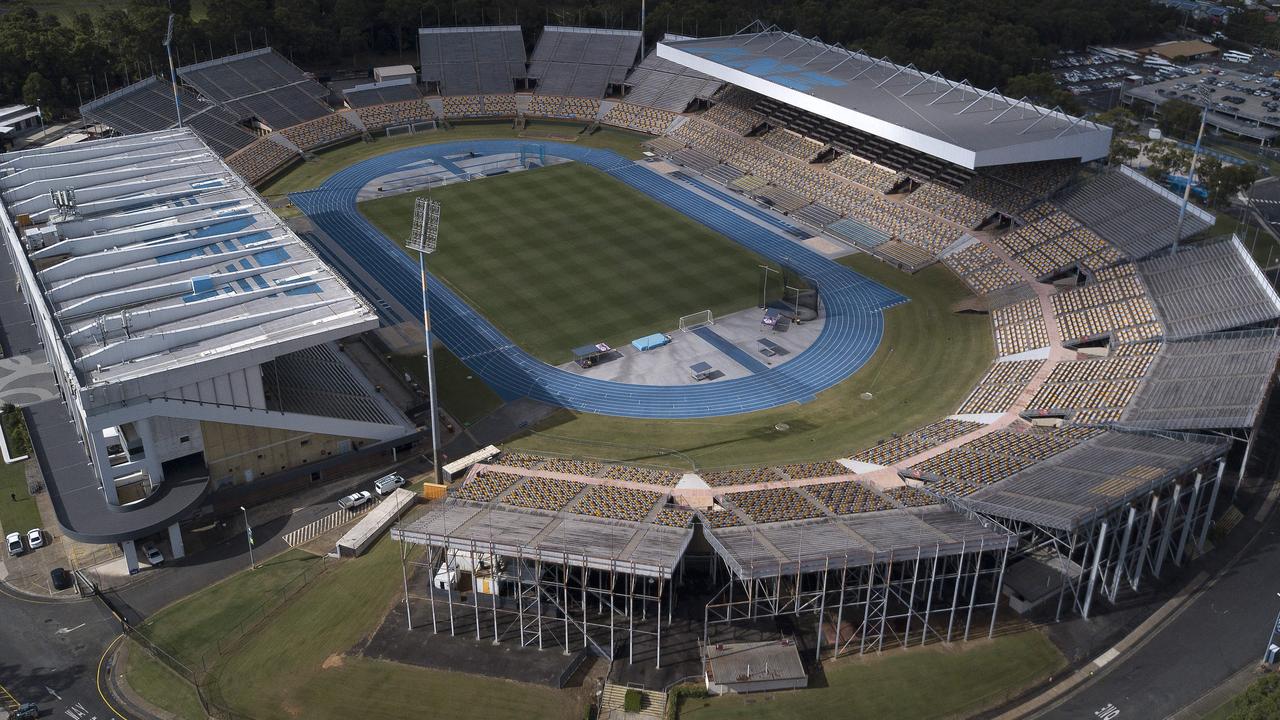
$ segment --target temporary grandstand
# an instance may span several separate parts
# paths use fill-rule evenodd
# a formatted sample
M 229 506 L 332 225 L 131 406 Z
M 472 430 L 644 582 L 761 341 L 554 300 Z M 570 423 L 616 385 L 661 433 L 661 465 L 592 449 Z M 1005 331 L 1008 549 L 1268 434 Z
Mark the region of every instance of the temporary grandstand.
M 448 96 L 461 95 L 508 94 L 520 89 L 526 77 L 526 55 L 524 41 L 520 26 L 483 26 L 477 27 L 425 28 L 419 30 L 419 47 L 422 81 L 431 93 Z
M 421 98 L 421 94 L 412 78 L 406 78 L 358 85 L 352 87 L 344 91 L 344 99 L 349 108 L 355 109 L 396 102 L 415 100 Z
M 531 58 L 528 74 L 538 94 L 590 98 L 602 98 L 611 86 L 619 86 L 625 81 L 629 70 L 634 66 L 640 52 L 642 35 L 635 31 L 553 26 L 545 26 Z
M 1139 260 L 1168 247 L 1177 239 L 1185 239 L 1212 226 L 1216 220 L 1210 212 L 1189 204 L 1181 229 L 1177 221 L 1182 198 L 1123 164 L 1117 169 L 1108 170 L 1069 189 L 1057 200 L 1061 207 L 1133 260 Z
M 363 443 L 399 440 L 415 428 L 337 347 L 335 341 L 378 326 L 377 313 L 324 264 L 192 130 L 177 129 L 0 155 L 0 233 L 63 396 L 26 407 L 27 422 L 46 488 L 64 534 L 83 543 L 122 543 L 130 570 L 139 567 L 134 541 L 167 528 L 174 556 L 182 557 L 181 520 L 193 514 L 213 486 L 232 485 L 350 451 Z
M 1137 263 L 1138 271 L 1149 290 L 1156 310 L 1165 328 L 1166 338 L 1179 339 L 1270 322 L 1280 316 L 1280 299 L 1270 281 L 1262 273 L 1239 240 L 1233 238 L 1223 242 L 1184 248 L 1175 255 L 1163 255 Z
M 184 82 L 193 87 L 204 97 L 225 107 L 240 120 L 255 119 L 270 129 L 281 129 L 320 117 L 331 112 L 325 101 L 329 91 L 271 48 L 263 48 L 182 67 L 177 72 Z
M 85 104 L 80 109 L 81 115 L 89 121 L 103 124 L 124 135 L 166 130 L 177 127 L 179 122 L 176 112 L 171 85 L 152 76 Z M 187 88 L 178 88 L 178 99 L 181 106 L 182 123 L 196 132 L 210 147 L 225 157 L 253 142 L 256 136 L 238 123 L 238 119 L 222 107 L 201 99 Z
M 691 69 L 658 57 L 656 50 L 649 53 L 626 79 L 624 97 L 629 103 L 677 112 L 684 112 L 696 100 L 708 100 L 723 86 L 722 82 Z M 667 40 L 678 39 L 668 35 Z

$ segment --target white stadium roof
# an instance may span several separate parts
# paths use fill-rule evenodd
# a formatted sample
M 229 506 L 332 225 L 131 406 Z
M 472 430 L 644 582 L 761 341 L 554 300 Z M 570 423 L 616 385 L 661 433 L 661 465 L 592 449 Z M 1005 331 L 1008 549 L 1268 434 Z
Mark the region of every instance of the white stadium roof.
M 729 36 L 661 42 L 657 51 L 659 57 L 840 123 L 970 169 L 995 165 L 1074 158 L 1089 161 L 1107 156 L 1112 129 L 987 90 L 863 54 L 773 28 L 760 32 L 743 32 Z
M 30 298 L 38 315 L 50 317 L 89 406 L 161 393 L 264 362 L 274 357 L 378 326 L 375 312 L 339 279 L 198 136 L 186 128 L 0 155 L 0 235 L 23 261 L 18 273 L 29 283 L 34 280 L 37 297 Z M 78 215 L 64 220 L 54 206 L 50 192 L 74 187 Z M 28 222 L 20 237 L 13 230 Z

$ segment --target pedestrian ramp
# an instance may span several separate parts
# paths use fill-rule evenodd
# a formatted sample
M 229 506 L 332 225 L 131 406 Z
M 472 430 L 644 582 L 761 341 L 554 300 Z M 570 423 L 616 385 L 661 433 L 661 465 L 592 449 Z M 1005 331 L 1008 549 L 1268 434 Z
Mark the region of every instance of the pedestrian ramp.
M 296 547 L 307 543 L 327 532 L 353 521 L 371 510 L 380 503 L 370 502 L 354 510 L 339 510 L 288 533 L 284 537 L 285 543 L 291 547 Z

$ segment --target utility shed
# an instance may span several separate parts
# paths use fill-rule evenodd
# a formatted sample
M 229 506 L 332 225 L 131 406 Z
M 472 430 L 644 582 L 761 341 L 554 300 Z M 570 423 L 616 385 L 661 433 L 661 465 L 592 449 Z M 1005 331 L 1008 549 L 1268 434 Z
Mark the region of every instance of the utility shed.
M 772 641 L 708 645 L 704 653 L 704 676 L 708 691 L 713 694 L 759 692 L 806 688 L 807 676 L 803 667 L 796 644 L 790 639 Z

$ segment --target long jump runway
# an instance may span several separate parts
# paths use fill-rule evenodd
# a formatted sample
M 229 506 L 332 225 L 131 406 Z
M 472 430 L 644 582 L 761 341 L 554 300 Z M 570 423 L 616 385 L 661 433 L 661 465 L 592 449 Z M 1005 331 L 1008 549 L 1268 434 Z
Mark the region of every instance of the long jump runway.
M 577 411 L 629 417 L 671 419 L 731 415 L 805 401 L 850 376 L 871 358 L 883 335 L 883 311 L 907 298 L 695 193 L 684 186 L 608 150 L 541 142 L 547 154 L 591 165 L 765 257 L 802 273 L 818 288 L 826 315 L 825 326 L 813 344 L 788 362 L 750 376 L 700 385 L 656 386 L 617 383 L 575 374 L 547 365 L 521 349 L 437 278 L 430 277 L 433 328 L 445 346 L 506 400 L 526 397 Z M 469 152 L 484 155 L 518 152 L 529 143 L 513 140 L 451 142 L 410 148 L 366 160 L 334 174 L 316 189 L 290 194 L 291 201 L 353 258 L 357 258 L 407 308 L 421 307 L 418 263 L 367 221 L 356 209 L 357 192 L 369 182 L 427 159 Z M 351 268 L 336 268 L 351 279 Z

